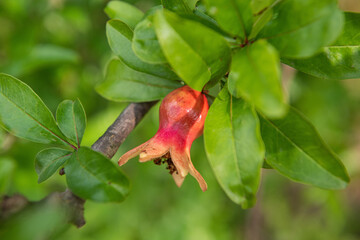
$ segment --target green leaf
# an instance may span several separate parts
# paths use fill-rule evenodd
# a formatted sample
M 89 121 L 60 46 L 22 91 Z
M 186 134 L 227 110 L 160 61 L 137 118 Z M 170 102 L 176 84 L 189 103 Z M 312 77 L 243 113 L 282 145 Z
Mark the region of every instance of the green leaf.
M 238 204 L 241 204 L 244 208 L 248 208 L 254 205 L 256 198 L 256 193 L 259 186 L 260 178 L 260 171 L 263 163 L 264 155 L 264 146 L 260 134 L 260 124 L 256 113 L 252 106 L 247 103 L 243 100 L 234 98 L 230 95 L 225 87 L 221 91 L 209 110 L 205 123 L 204 134 L 205 148 L 208 158 L 219 183 L 231 200 Z
M 86 147 L 81 147 L 74 153 L 65 166 L 66 177 L 68 186 L 77 196 L 99 202 L 122 202 L 128 194 L 129 190 L 129 182 L 127 178 L 111 161 L 101 154 Z
M 191 9 L 190 8 L 184 0 L 161 0 L 162 5 L 167 9 L 177 13 L 191 13 Z
M 114 19 L 118 19 L 125 23 L 132 29 L 134 29 L 136 25 L 140 22 L 144 15 L 142 11 L 130 4 L 122 1 L 110 1 L 105 8 L 105 12 L 109 17 L 110 18 Z
M 274 5 L 272 5 L 268 7 L 262 12 L 261 10 L 260 13 L 255 13 L 255 17 L 251 32 L 249 38 L 250 39 L 254 39 L 267 23 L 272 19 L 273 15 L 273 11 L 272 6 Z
M 191 9 L 189 10 L 194 10 L 196 7 L 196 5 L 199 0 L 185 0 L 185 1 L 189 7 Z
M 153 17 L 156 12 L 162 6 L 156 6 L 151 9 L 146 13 L 146 17 L 135 27 L 132 43 L 132 47 L 135 54 L 142 60 L 146 62 L 154 64 L 161 63 L 166 63 L 167 61 L 162 51 L 158 40 L 155 31 L 153 24 Z M 218 27 L 215 21 L 205 14 L 204 14 L 199 11 L 194 11 L 194 14 L 190 13 L 182 13 L 181 17 L 191 20 L 196 21 L 202 24 L 223 35 L 228 35 Z
M 274 45 L 278 49 L 280 56 L 290 58 L 299 58 L 310 57 L 320 50 L 321 48 L 334 42 L 340 33 L 343 25 L 343 13 L 338 9 L 336 0 L 292 0 L 290 1 L 277 1 L 273 8 L 274 13 L 273 18 L 263 29 L 260 33 L 259 37 L 268 39 L 270 43 Z
M 359 46 L 360 44 L 360 36 L 359 31 L 360 33 L 360 27 L 359 23 L 360 19 L 360 13 L 348 12 L 344 13 L 345 18 L 345 22 L 344 27 L 342 33 L 333 45 L 338 46 L 350 46 L 354 45 L 355 46 Z
M 96 87 L 96 90 L 104 97 L 112 101 L 129 102 L 146 102 L 160 99 L 164 97 L 173 90 L 182 86 L 179 82 L 166 79 L 137 71 L 131 68 L 118 59 L 113 59 L 108 65 L 105 80 Z
M 165 10 L 157 12 L 154 18 L 154 24 L 157 36 L 164 54 L 168 61 L 175 71 L 188 85 L 194 89 L 201 91 L 204 85 L 211 79 L 219 79 L 227 72 L 230 61 L 230 49 L 225 39 L 220 35 L 212 30 L 197 22 L 182 18 L 171 12 Z
M 86 118 L 85 111 L 79 99 L 75 100 L 77 101 L 66 100 L 60 103 L 57 110 L 56 116 L 59 127 L 63 134 L 75 143 L 76 143 L 79 148 L 85 131 L 86 125 Z
M 145 18 L 137 25 L 135 29 L 132 43 L 132 47 L 136 55 L 143 61 L 155 64 L 158 63 L 167 63 L 166 59 L 162 52 L 160 45 L 156 36 L 155 30 L 152 21 L 153 13 Z
M 284 101 L 284 96 L 281 85 L 280 63 L 277 51 L 269 44 L 264 40 L 259 40 L 252 44 L 244 47 L 236 52 L 233 57 L 230 74 L 229 73 L 228 87 L 231 94 L 236 97 L 242 97 L 254 104 L 256 108 L 257 108 L 269 117 L 279 117 L 285 114 L 287 107 Z
M 360 45 L 358 46 L 335 46 L 325 47 L 321 53 L 316 55 L 313 57 L 305 59 L 282 59 L 282 62 L 291 66 L 298 70 L 317 77 L 325 79 L 339 80 L 346 79 L 356 78 L 360 78 Z
M 197 90 L 202 90 L 202 87 L 210 80 L 211 74 L 206 63 L 179 35 L 172 27 L 167 21 L 164 15 L 160 12 L 155 16 L 154 21 L 155 27 L 158 38 L 164 53 L 170 64 L 178 75 L 191 87 Z
M 259 12 L 263 12 L 268 8 L 270 7 L 272 3 L 276 1 L 277 0 L 251 0 L 251 6 L 253 15 L 254 14 L 259 14 Z
M 179 79 L 173 71 L 167 65 L 159 64 L 150 64 L 143 61 L 136 56 L 132 49 L 132 45 L 133 31 L 124 23 L 119 20 L 111 20 L 107 22 L 106 29 L 108 41 L 111 48 L 114 53 L 125 63 L 130 67 L 138 71 L 173 80 Z
M 194 14 L 181 14 L 180 16 L 187 19 L 198 22 L 207 27 L 226 37 L 231 38 L 231 36 L 223 30 L 220 27 L 216 21 L 212 18 L 206 14 L 199 10 L 195 9 L 193 13 Z
M 324 142 L 310 122 L 294 108 L 290 108 L 289 112 L 284 118 L 277 120 L 270 120 L 260 116 L 262 136 L 266 147 L 266 162 L 275 169 L 285 176 L 296 181 L 328 189 L 340 189 L 345 187 L 349 181 L 349 177 L 341 161 L 329 148 Z
M 206 0 L 206 4 L 208 9 L 209 15 L 214 17 L 222 28 L 227 32 L 231 34 L 239 37 L 243 40 L 248 39 L 248 35 L 250 34 L 252 23 L 253 25 L 253 16 L 251 6 L 251 0 Z
M 0 123 L 4 128 L 15 136 L 27 139 L 31 141 L 48 144 L 53 143 L 69 145 L 64 136 L 59 129 L 52 114 L 40 98 L 29 86 L 17 79 L 7 74 L 0 73 Z
M 71 157 L 72 152 L 64 149 L 56 148 L 49 148 L 43 150 L 36 155 L 35 162 L 35 169 L 39 177 L 38 178 L 38 183 L 40 183 L 46 180 L 52 176 L 60 167 L 64 165 L 67 160 Z
M 326 47 L 318 54 L 310 58 L 304 59 L 282 59 L 283 62 L 301 71 L 314 76 L 325 79 L 335 79 L 337 80 L 355 78 L 360 78 L 360 34 L 359 36 L 360 28 L 360 13 L 345 13 L 345 25 L 342 33 L 335 43 L 331 46 Z

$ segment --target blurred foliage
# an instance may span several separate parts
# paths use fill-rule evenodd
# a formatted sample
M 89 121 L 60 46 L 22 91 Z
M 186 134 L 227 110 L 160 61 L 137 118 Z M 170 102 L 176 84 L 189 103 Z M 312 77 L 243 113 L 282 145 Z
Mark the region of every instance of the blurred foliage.
M 270 170 L 263 170 L 261 187 L 255 207 L 245 211 L 228 199 L 218 185 L 205 156 L 202 137 L 196 140 L 191 152 L 194 165 L 201 171 L 209 186 L 208 192 L 202 193 L 193 178 L 188 178 L 179 190 L 164 169 L 150 162 L 141 164 L 134 160 L 123 167 L 133 184 L 130 196 L 121 204 L 101 204 L 88 201 L 85 205 L 86 225 L 80 229 L 73 226 L 61 229 L 55 227 L 63 218 L 58 209 L 50 205 L 42 209 L 33 208 L 14 218 L 0 230 L 0 234 L 7 234 L 4 239 L 192 239 L 270 239 L 283 240 L 331 239 L 353 240 L 360 239 L 360 162 L 360 111 L 360 80 L 328 81 L 313 78 L 297 72 L 293 77 L 286 76 L 287 87 L 292 105 L 300 109 L 314 124 L 320 133 L 342 158 L 352 178 L 348 188 L 342 191 L 328 191 L 293 183 Z M 107 128 L 126 105 L 112 103 L 100 97 L 94 90 L 94 86 L 103 79 L 103 72 L 111 56 L 111 52 L 106 40 L 105 31 L 106 16 L 103 10 L 107 2 L 103 0 L 1 0 L 0 5 L 0 71 L 16 76 L 33 88 L 54 113 L 58 104 L 65 99 L 81 99 L 88 116 L 88 125 L 84 138 L 84 145 L 90 146 Z M 34 158 L 37 152 L 43 149 L 43 145 L 29 142 L 9 135 L 0 129 L 0 195 L 22 194 L 32 201 L 36 201 L 55 191 L 65 191 L 65 178 L 56 174 L 44 183 L 38 184 L 34 164 Z M 112 161 L 116 161 L 121 154 L 147 140 L 156 132 L 158 125 L 158 103 L 124 143 Z M 145 11 L 154 5 L 154 0 L 129 1 Z M 360 9 L 359 2 L 353 1 L 352 9 Z M 343 4 L 350 11 L 349 1 Z

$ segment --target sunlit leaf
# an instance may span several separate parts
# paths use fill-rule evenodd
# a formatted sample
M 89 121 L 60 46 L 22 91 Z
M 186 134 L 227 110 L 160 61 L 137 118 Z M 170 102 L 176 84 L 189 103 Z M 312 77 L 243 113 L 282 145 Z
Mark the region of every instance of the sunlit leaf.
M 273 16 L 273 12 L 272 5 L 270 6 L 265 8 L 259 12 L 257 13 L 255 13 L 254 20 L 251 32 L 249 38 L 250 39 L 254 39 L 257 35 L 263 28 L 272 18 Z
M 320 187 L 330 189 L 341 189 L 345 187 L 349 181 L 349 177 L 346 170 L 341 161 L 328 147 L 321 138 L 313 126 L 303 115 L 293 108 L 290 108 L 288 113 L 284 118 L 276 120 L 270 120 L 260 116 L 262 136 L 266 147 L 266 162 L 280 173 L 289 178 L 299 182 L 309 184 Z
M 272 3 L 276 1 L 277 0 L 251 0 L 251 4 L 252 12 L 255 14 L 259 14 L 260 12 L 264 12 L 266 9 L 270 7 Z
M 215 174 L 220 184 L 230 199 L 246 208 L 251 207 L 255 202 L 260 179 L 260 170 L 262 166 L 264 155 L 264 146 L 260 134 L 260 124 L 256 113 L 252 106 L 241 99 L 236 99 L 229 94 L 227 88 L 223 88 L 209 110 L 205 123 L 204 134 L 205 147 L 208 158 Z
M 196 5 L 199 0 L 184 0 L 192 11 L 193 10 L 196 8 Z
M 281 84 L 280 61 L 276 49 L 269 44 L 264 40 L 260 40 L 239 50 L 234 54 L 231 66 L 231 70 L 229 76 L 229 82 L 228 87 L 231 94 L 236 97 L 243 97 L 254 105 L 268 116 L 273 117 L 278 117 L 283 115 L 286 111 L 287 107 L 284 101 L 284 96 Z
M 134 29 L 138 22 L 143 18 L 144 14 L 142 11 L 130 4 L 126 2 L 120 1 L 109 1 L 107 5 L 104 10 L 107 15 L 111 18 L 114 19 L 118 19 L 125 23 L 132 29 Z
M 135 54 L 132 49 L 132 44 L 133 32 L 126 24 L 119 20 L 111 20 L 107 22 L 106 29 L 108 41 L 110 46 L 112 50 L 122 61 L 135 70 L 161 77 L 172 79 L 178 79 L 175 73 L 171 70 L 169 66 L 161 64 L 153 64 L 147 63 L 138 58 Z
M 259 37 L 268 39 L 268 41 L 276 47 L 282 57 L 295 58 L 302 58 L 312 56 L 322 48 L 334 42 L 340 33 L 343 26 L 343 13 L 338 9 L 336 0 L 292 0 L 290 1 L 277 1 L 273 9 L 274 12 L 272 20 L 267 24 L 259 34 Z
M 55 143 L 68 145 L 64 136 L 59 129 L 51 112 L 50 111 L 39 97 L 29 86 L 17 79 L 7 74 L 0 74 L 0 124 L 8 131 L 14 135 L 20 137 L 36 142 L 45 143 Z
M 213 30 L 222 35 L 228 37 L 232 37 L 228 33 L 221 29 L 221 28 L 218 24 L 214 19 L 203 12 L 196 9 L 195 9 L 193 13 L 194 14 L 181 14 L 181 17 L 191 20 L 196 21 Z
M 164 54 L 170 64 L 178 75 L 191 87 L 197 90 L 202 90 L 203 86 L 211 79 L 218 79 L 224 75 L 228 69 L 230 61 L 230 49 L 227 43 L 223 37 L 217 33 L 201 24 L 193 21 L 182 18 L 171 12 L 165 10 L 157 12 L 154 18 L 154 24 L 157 36 Z
M 108 64 L 105 80 L 96 87 L 96 89 L 101 95 L 110 100 L 124 102 L 143 102 L 157 100 L 162 98 L 175 89 L 182 86 L 178 81 L 170 80 L 149 74 L 137 71 L 131 68 L 118 59 L 114 59 Z
M 231 34 L 239 37 L 243 39 L 243 40 L 247 39 L 250 33 L 253 22 L 253 15 L 251 7 L 251 0 L 205 0 L 207 5 L 209 14 L 214 17 L 222 28 L 227 32 Z
M 333 45 L 325 47 L 320 53 L 310 58 L 304 59 L 282 59 L 283 62 L 301 71 L 320 78 L 342 80 L 340 79 L 360 78 L 360 34 L 359 36 L 360 28 L 360 13 L 345 13 L 345 25 L 342 33 L 335 43 Z
M 177 13 L 191 13 L 191 9 L 190 8 L 187 4 L 187 1 L 183 0 L 161 0 L 162 5 L 167 9 L 173 11 Z
M 132 47 L 136 55 L 143 61 L 155 64 L 158 63 L 167 63 L 166 59 L 162 52 L 160 45 L 158 41 L 152 21 L 153 17 L 153 14 L 150 14 L 139 23 L 134 30 L 134 34 L 133 38 Z

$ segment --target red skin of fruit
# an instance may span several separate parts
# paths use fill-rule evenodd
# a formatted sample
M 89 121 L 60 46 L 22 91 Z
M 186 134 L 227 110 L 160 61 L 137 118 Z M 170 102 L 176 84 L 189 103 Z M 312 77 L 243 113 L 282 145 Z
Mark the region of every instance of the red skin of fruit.
M 160 158 L 166 155 L 170 155 L 171 160 L 176 169 L 171 173 L 177 186 L 181 186 L 187 174 L 190 173 L 198 182 L 203 191 L 207 190 L 207 185 L 204 179 L 192 164 L 190 156 L 190 149 L 194 140 L 202 134 L 205 120 L 209 106 L 205 95 L 198 91 L 194 90 L 187 86 L 184 86 L 173 91 L 164 98 L 160 106 L 159 115 L 159 128 L 154 137 L 137 147 L 129 151 L 119 158 L 119 166 L 124 164 L 130 159 L 140 154 L 139 162 L 144 162 Z

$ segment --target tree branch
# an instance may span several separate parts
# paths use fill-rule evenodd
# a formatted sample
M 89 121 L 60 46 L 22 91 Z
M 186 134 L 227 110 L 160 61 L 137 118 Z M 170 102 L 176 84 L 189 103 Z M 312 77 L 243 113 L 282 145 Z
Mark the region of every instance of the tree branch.
M 109 158 L 112 158 L 115 154 L 120 146 L 131 132 L 141 120 L 144 116 L 149 110 L 156 102 L 155 100 L 154 102 L 138 103 L 133 103 L 129 104 L 125 110 L 121 113 L 115 121 L 99 139 L 92 145 L 92 149 L 101 153 L 102 153 Z
M 7 196 L 4 196 L 0 203 L 0 223 L 5 220 L 18 213 L 33 206 L 46 203 L 50 201 L 63 206 L 67 213 L 67 217 L 68 221 L 79 227 L 83 226 L 85 224 L 85 220 L 83 214 L 85 200 L 80 198 L 75 195 L 68 189 L 66 191 L 61 193 L 57 192 L 51 194 L 39 201 L 35 202 L 30 202 L 23 196 L 19 195 L 15 195 L 11 197 Z M 130 103 L 115 121 L 97 141 L 92 145 L 92 149 L 101 153 L 110 158 L 114 156 L 120 146 L 126 138 L 142 119 L 145 115 L 156 102 L 155 100 L 154 102 L 140 103 Z

